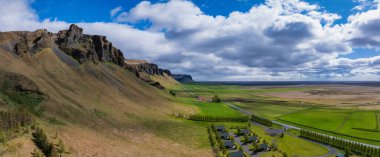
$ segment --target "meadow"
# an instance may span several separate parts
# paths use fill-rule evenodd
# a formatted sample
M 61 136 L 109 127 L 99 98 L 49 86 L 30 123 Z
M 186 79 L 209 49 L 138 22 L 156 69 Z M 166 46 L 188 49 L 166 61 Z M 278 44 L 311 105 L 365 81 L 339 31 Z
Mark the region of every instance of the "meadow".
M 215 95 L 219 96 L 224 100 L 234 98 L 248 99 L 252 101 L 249 102 L 235 102 L 234 104 L 261 116 L 270 119 L 275 119 L 284 115 L 289 114 L 308 109 L 310 106 L 304 106 L 296 102 L 286 102 L 272 101 L 267 98 L 257 96 L 254 94 L 262 92 L 256 89 L 253 90 L 245 87 L 235 86 L 227 86 L 223 85 L 219 86 L 209 85 L 199 85 L 192 84 L 188 85 L 184 85 L 180 88 L 174 89 L 176 92 L 175 100 L 186 106 L 196 108 L 196 114 L 199 114 L 213 116 L 242 116 L 242 113 L 230 107 L 223 103 L 199 102 L 194 99 L 199 96 L 209 98 Z M 252 125 L 251 127 L 255 133 L 270 143 L 275 143 L 281 151 L 285 152 L 290 156 L 304 156 L 313 155 L 317 156 L 326 154 L 329 151 L 324 147 L 318 144 L 296 137 L 297 135 L 285 133 L 287 134 L 282 138 L 278 136 L 272 136 L 268 135 L 263 127 Z M 285 88 L 277 89 L 271 88 L 273 89 L 265 89 L 266 91 L 275 92 L 299 90 L 305 90 L 303 89 L 297 89 Z M 248 123 L 213 123 L 216 124 L 222 124 L 228 128 L 232 126 L 246 126 Z M 209 122 L 189 121 L 189 123 L 197 124 L 201 126 L 206 126 L 212 124 Z M 261 155 L 262 156 L 273 156 L 272 151 Z M 283 156 L 278 153 L 274 155 Z
M 315 86 L 307 87 L 309 86 L 297 87 L 290 86 L 272 87 L 254 87 L 230 85 L 213 85 L 187 84 L 178 89 L 176 93 L 192 93 L 184 97 L 193 98 L 197 96 L 210 97 L 216 95 L 220 96 L 223 100 L 231 102 L 235 105 L 251 112 L 261 117 L 278 121 L 300 127 L 319 131 L 324 133 L 370 144 L 380 144 L 379 114 L 379 110 L 364 110 L 355 105 L 342 107 L 329 104 L 315 103 L 300 101 L 296 99 L 286 100 L 282 100 L 273 96 L 265 96 L 266 93 L 301 92 L 311 90 L 311 91 L 320 88 Z M 232 116 L 237 114 L 230 110 L 228 106 L 222 105 L 217 105 L 210 103 L 191 103 L 199 109 L 199 113 L 213 115 L 221 113 Z

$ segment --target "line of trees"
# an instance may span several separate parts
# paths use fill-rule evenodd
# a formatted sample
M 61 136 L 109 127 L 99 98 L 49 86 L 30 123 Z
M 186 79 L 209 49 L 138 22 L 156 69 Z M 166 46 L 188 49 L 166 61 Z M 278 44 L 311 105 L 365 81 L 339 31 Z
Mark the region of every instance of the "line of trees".
M 0 111 L 0 126 L 3 132 L 4 131 L 9 131 L 14 129 L 17 128 L 29 125 L 33 122 L 33 119 L 31 115 L 28 111 L 21 109 L 20 110 L 12 111 Z
M 18 136 L 28 132 L 28 126 L 32 124 L 33 122 L 33 117 L 28 111 L 20 109 L 19 110 L 9 111 L 0 111 L 0 142 L 4 143 L 9 140 L 18 137 Z
M 249 117 L 247 116 L 242 116 L 230 117 L 218 116 L 202 115 L 198 114 L 190 115 L 179 113 L 173 113 L 173 117 L 174 116 L 178 118 L 181 118 L 189 120 L 198 121 L 216 122 L 245 122 L 249 121 Z
M 250 119 L 246 116 L 238 117 L 230 117 L 214 116 L 204 115 L 194 114 L 196 115 L 191 115 L 186 119 L 190 120 L 199 121 L 218 122 L 246 122 Z
M 227 153 L 227 149 L 226 149 L 222 140 L 219 135 L 219 133 L 216 129 L 213 124 L 209 127 L 207 127 L 207 130 L 209 135 L 210 145 L 212 146 L 213 150 L 217 157 L 222 157 Z
M 270 127 L 273 125 L 271 120 L 266 119 L 261 117 L 255 116 L 257 115 L 251 115 L 251 120 L 252 120 L 263 125 Z
M 336 148 L 341 149 L 346 151 L 346 155 L 349 155 L 354 154 L 366 156 L 379 157 L 380 155 L 380 147 L 376 147 L 367 145 L 360 143 L 347 140 L 342 138 L 330 136 L 313 131 L 302 129 L 301 128 L 300 135 L 301 137 L 312 140 L 322 143 L 327 144 Z
M 44 156 L 49 157 L 62 157 L 64 153 L 65 154 L 67 154 L 70 152 L 67 152 L 62 140 L 60 138 L 58 142 L 59 143 L 54 144 L 54 143 L 49 141 L 48 137 L 41 128 L 37 127 L 32 134 L 32 140 L 36 146 L 39 150 L 35 150 L 30 154 L 34 157 L 40 157 Z M 54 138 L 57 139 L 58 137 L 57 133 Z M 40 153 L 41 151 L 42 153 L 42 154 Z

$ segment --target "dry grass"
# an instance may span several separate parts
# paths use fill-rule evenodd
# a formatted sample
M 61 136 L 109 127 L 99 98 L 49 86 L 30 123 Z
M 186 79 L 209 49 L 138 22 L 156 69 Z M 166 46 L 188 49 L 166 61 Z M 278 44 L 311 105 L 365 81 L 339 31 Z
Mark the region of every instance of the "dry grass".
M 359 105 L 362 108 L 375 109 L 379 109 L 380 97 L 377 96 L 380 94 L 380 87 L 359 86 L 339 85 L 321 85 L 319 86 L 308 86 L 310 89 L 303 91 L 298 91 L 276 92 L 261 93 L 258 95 L 272 97 L 279 100 L 298 101 L 308 102 L 313 103 L 330 105 L 343 106 L 355 106 Z

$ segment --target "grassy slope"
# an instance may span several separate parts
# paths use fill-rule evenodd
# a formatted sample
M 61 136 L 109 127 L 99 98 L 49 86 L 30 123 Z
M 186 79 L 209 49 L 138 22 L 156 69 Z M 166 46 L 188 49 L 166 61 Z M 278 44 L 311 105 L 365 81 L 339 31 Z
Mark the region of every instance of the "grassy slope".
M 48 94 L 49 100 L 43 103 L 42 107 L 46 110 L 43 118 L 39 120 L 39 124 L 50 134 L 57 132 L 69 148 L 73 149 L 71 156 L 89 156 L 97 154 L 99 156 L 163 156 L 193 156 L 200 154 L 204 156 L 212 156 L 206 144 L 207 140 L 207 134 L 202 127 L 173 119 L 168 115 L 174 110 L 192 110 L 192 108 L 178 105 L 170 101 L 171 97 L 157 89 L 146 84 L 127 71 L 115 65 L 102 63 L 95 65 L 91 63 L 76 66 L 71 58 L 64 58 L 68 61 L 64 62 L 56 56 L 63 52 L 55 52 L 50 49 L 46 49 L 32 56 L 26 54 L 20 58 L 15 58 L 0 48 L 0 69 L 25 75 L 39 86 L 41 91 Z M 16 152 L 16 156 L 28 156 L 34 147 L 26 137 L 18 139 L 23 146 Z M 56 117 L 63 125 L 51 124 L 46 120 L 50 117 Z M 192 133 L 183 133 L 186 128 L 191 128 Z

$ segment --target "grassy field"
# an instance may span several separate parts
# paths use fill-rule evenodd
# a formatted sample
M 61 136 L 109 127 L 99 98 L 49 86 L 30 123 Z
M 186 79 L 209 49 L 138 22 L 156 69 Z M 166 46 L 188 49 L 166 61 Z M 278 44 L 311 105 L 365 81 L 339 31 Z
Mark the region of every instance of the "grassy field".
M 313 143 L 293 136 L 289 134 L 285 134 L 284 138 L 274 137 L 270 136 L 266 134 L 264 129 L 260 127 L 256 126 L 252 126 L 254 132 L 262 138 L 273 143 L 275 143 L 282 152 L 286 152 L 288 156 L 315 156 L 327 154 L 328 150 L 322 146 L 318 144 Z M 272 154 L 272 152 L 268 152 L 263 155 L 264 156 L 268 156 L 266 155 Z M 274 153 L 278 155 L 280 154 L 276 153 Z
M 327 109 L 308 109 L 310 110 L 306 110 L 299 112 L 298 112 L 291 114 L 286 115 L 280 118 L 282 120 L 308 126 L 312 126 L 318 128 L 329 131 L 336 131 L 344 121 L 347 116 L 349 116 L 350 112 L 349 110 L 343 110 L 333 109 L 335 110 Z
M 210 97 L 214 95 L 218 95 L 223 99 L 238 98 L 250 100 L 250 102 L 232 102 L 236 105 L 264 118 L 280 121 L 301 127 L 305 127 L 322 131 L 329 134 L 363 142 L 374 144 L 379 144 L 379 142 L 375 142 L 370 140 L 380 140 L 380 134 L 378 126 L 379 120 L 377 116 L 379 111 L 371 110 L 359 110 L 358 108 L 346 107 L 348 108 L 329 107 L 323 104 L 315 104 L 303 103 L 296 100 L 280 101 L 276 98 L 262 96 L 262 93 L 288 92 L 295 91 L 311 90 L 317 87 L 254 87 L 238 86 L 216 85 L 207 85 L 191 84 L 181 87 L 183 91 L 190 92 L 198 96 Z M 219 109 L 215 109 L 219 107 L 211 104 L 198 104 L 196 105 L 200 110 L 200 112 L 204 112 L 208 114 L 213 114 L 213 111 L 221 113 L 225 110 L 225 106 Z
M 198 112 L 192 113 L 186 113 L 189 114 L 197 114 L 210 116 L 214 116 L 233 117 L 244 116 L 242 113 L 229 107 L 225 104 L 223 103 L 205 102 L 201 102 L 197 101 L 193 98 L 176 98 L 176 101 L 183 105 L 196 108 L 196 111 Z
M 278 117 L 288 114 L 301 110 L 302 110 L 309 108 L 304 106 L 286 105 L 282 105 L 274 104 L 270 102 L 261 102 L 247 103 L 235 102 L 234 104 L 251 112 L 262 117 L 273 120 L 277 118 Z
M 279 121 L 293 125 L 314 130 L 325 133 L 331 135 L 340 137 L 356 141 L 372 144 L 379 145 L 380 143 L 380 132 L 378 128 L 378 122 L 377 111 L 357 111 L 337 109 L 314 109 L 312 110 L 299 112 L 294 114 L 287 115 L 280 118 Z

